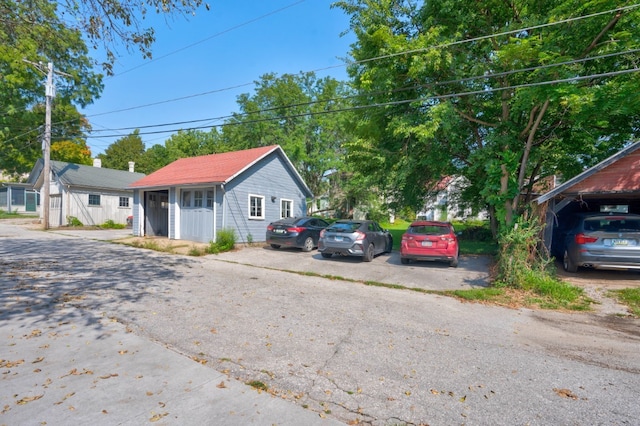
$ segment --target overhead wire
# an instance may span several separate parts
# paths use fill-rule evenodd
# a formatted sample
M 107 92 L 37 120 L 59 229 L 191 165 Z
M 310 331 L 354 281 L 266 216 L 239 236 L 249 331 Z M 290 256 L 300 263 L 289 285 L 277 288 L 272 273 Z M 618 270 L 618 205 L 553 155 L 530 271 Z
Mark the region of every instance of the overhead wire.
M 460 44 L 473 42 L 506 35 L 562 24 L 612 13 L 621 10 L 628 10 L 639 7 L 640 3 L 610 10 L 566 19 L 544 24 L 538 25 L 456 41 L 426 48 L 416 49 L 384 55 L 357 61 L 352 61 L 345 64 L 317 69 L 311 72 L 335 68 L 356 65 L 403 55 L 414 54 L 437 48 L 444 48 Z M 625 54 L 637 52 L 639 50 L 631 50 L 626 52 L 614 53 L 597 57 L 583 58 L 556 64 L 549 64 L 487 75 L 464 78 L 445 82 L 431 84 L 447 84 L 460 83 L 477 79 L 509 75 L 520 72 L 525 72 L 571 64 Z M 246 83 L 225 88 L 208 91 L 153 103 L 85 116 L 87 118 L 148 107 L 234 89 L 254 84 Z M 249 113 L 236 113 L 232 115 L 179 122 L 133 127 L 118 129 L 111 129 L 111 131 L 159 127 L 207 121 L 221 120 L 244 115 Z M 186 129 L 176 129 L 154 132 L 139 133 L 143 135 L 148 134 L 171 133 L 180 130 L 195 130 L 203 128 L 219 126 L 208 126 L 204 127 L 193 127 Z M 566 80 L 557 80 L 550 82 L 533 83 L 527 86 L 538 84 L 549 84 L 580 79 L 582 78 L 574 78 Z M 413 90 L 428 85 L 419 85 L 396 89 L 393 91 Z M 295 3 L 248 22 L 252 22 L 302 2 Z M 171 54 L 181 51 L 214 37 L 215 35 L 173 52 Z M 283 107 L 286 108 L 328 101 L 315 101 Z M 602 76 L 637 71 L 637 69 L 630 70 L 598 75 Z M 447 97 L 462 96 L 466 93 L 449 94 Z M 361 93 L 356 95 L 340 98 L 340 100 L 361 96 Z M 103 135 L 99 138 L 115 137 L 124 135 Z M 250 113 L 267 112 L 272 109 L 266 109 Z M 494 90 L 504 90 L 508 88 L 498 88 Z M 486 89 L 477 93 L 487 93 Z M 414 102 L 419 99 L 415 99 L 405 102 Z M 594 78 L 594 76 L 585 76 L 584 78 Z M 384 103 L 371 106 L 388 105 Z M 67 121 L 55 123 L 53 124 L 63 124 Z M 233 28 L 241 27 L 245 24 L 241 24 Z M 99 137 L 87 135 L 87 138 Z M 230 31 L 230 29 L 218 34 Z M 157 59 L 168 56 L 169 54 Z M 467 92 L 471 94 L 476 92 Z

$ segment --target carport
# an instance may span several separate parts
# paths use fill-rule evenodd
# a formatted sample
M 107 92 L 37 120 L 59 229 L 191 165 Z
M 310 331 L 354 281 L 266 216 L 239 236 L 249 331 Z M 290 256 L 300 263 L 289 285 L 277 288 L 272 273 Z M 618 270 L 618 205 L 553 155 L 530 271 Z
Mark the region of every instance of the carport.
M 617 206 L 627 206 L 627 213 L 633 213 L 640 214 L 640 140 L 630 145 L 589 169 L 549 191 L 536 199 L 537 204 L 542 206 L 546 205 L 546 225 L 544 233 L 544 241 L 546 246 L 549 250 L 552 245 L 554 229 L 568 217 L 577 212 L 598 212 L 613 209 Z

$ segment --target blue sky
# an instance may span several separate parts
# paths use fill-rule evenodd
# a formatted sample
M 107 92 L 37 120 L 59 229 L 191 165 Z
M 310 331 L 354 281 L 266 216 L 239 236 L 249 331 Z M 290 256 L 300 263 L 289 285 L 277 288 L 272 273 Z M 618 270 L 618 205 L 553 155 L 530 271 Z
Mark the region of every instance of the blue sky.
M 348 57 L 349 47 L 355 40 L 353 35 L 340 36 L 348 27 L 348 17 L 339 9 L 330 7 L 333 0 L 236 0 L 232 1 L 209 1 L 210 10 L 199 9 L 196 16 L 165 21 L 165 17 L 155 17 L 143 26 L 152 26 L 156 32 L 156 42 L 153 47 L 153 61 L 144 60 L 138 52 L 121 49 L 112 77 L 105 77 L 102 97 L 83 110 L 96 132 L 86 140 L 94 156 L 104 151 L 119 136 L 105 137 L 109 135 L 127 135 L 134 130 L 107 130 L 139 127 L 228 116 L 238 110 L 236 99 L 242 93 L 253 93 L 254 83 L 263 75 L 271 72 L 279 74 L 314 71 L 319 78 L 329 76 L 341 80 L 347 79 L 343 58 Z M 148 149 L 155 144 L 162 144 L 172 134 L 141 135 Z M 222 120 L 209 120 L 194 124 L 210 126 L 221 124 Z M 175 128 L 180 126 L 141 129 L 141 133 Z

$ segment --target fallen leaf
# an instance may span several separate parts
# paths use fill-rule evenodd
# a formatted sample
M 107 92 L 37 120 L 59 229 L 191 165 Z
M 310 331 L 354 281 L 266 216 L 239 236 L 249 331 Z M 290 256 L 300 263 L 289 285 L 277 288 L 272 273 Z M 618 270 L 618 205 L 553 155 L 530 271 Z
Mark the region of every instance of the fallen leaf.
M 466 395 L 462 397 L 458 400 L 461 402 L 465 402 L 466 400 Z
M 117 377 L 118 375 L 117 373 L 113 373 L 113 374 L 104 375 L 99 377 L 101 379 L 108 379 L 113 377 Z
M 553 391 L 560 396 L 566 398 L 570 398 L 576 400 L 579 398 L 568 389 L 564 389 L 553 388 Z
M 431 393 L 435 395 L 437 395 L 441 392 L 437 391 L 439 390 L 431 389 Z
M 409 391 L 405 391 L 405 395 L 410 396 L 411 394 L 411 392 Z
M 210 332 L 214 334 L 217 334 L 217 330 L 215 328 L 211 328 Z
M 44 359 L 44 357 L 40 357 L 36 358 L 33 362 L 32 360 L 32 363 L 38 363 L 43 361 Z
M 150 422 L 156 422 L 160 420 L 164 417 L 168 415 L 170 413 L 162 413 L 160 414 L 156 414 L 149 419 Z
M 128 353 L 128 350 L 120 350 L 118 353 L 121 355 L 123 355 Z
M 149 391 L 147 391 L 146 394 L 148 396 L 152 396 L 153 394 L 153 392 Z
M 221 381 L 217 386 L 219 388 L 226 388 L 226 386 L 224 382 L 225 381 Z
M 25 397 L 17 401 L 18 406 L 19 405 L 23 405 L 30 402 L 40 399 L 45 395 L 43 394 L 41 395 L 37 395 L 33 396 Z

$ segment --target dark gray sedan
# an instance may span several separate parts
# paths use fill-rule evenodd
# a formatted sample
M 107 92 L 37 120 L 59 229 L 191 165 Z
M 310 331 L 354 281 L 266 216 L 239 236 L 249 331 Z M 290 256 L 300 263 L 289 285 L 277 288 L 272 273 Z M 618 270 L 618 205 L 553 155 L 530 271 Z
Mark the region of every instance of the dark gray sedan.
M 561 234 L 563 269 L 569 272 L 576 272 L 579 267 L 585 267 L 599 269 L 640 269 L 640 215 L 630 214 L 580 213 L 572 217 L 569 226 Z
M 366 262 L 371 262 L 376 254 L 391 252 L 393 245 L 392 235 L 386 230 L 385 230 L 376 222 L 368 220 L 339 220 L 322 231 L 318 243 L 318 250 L 324 258 L 330 258 L 333 254 L 337 254 L 345 256 L 359 256 Z
M 285 218 L 269 224 L 266 233 L 266 241 L 272 248 L 277 249 L 281 247 L 295 247 L 300 248 L 307 253 L 317 247 L 320 231 L 330 224 L 319 218 L 311 217 L 298 217 L 296 218 Z

